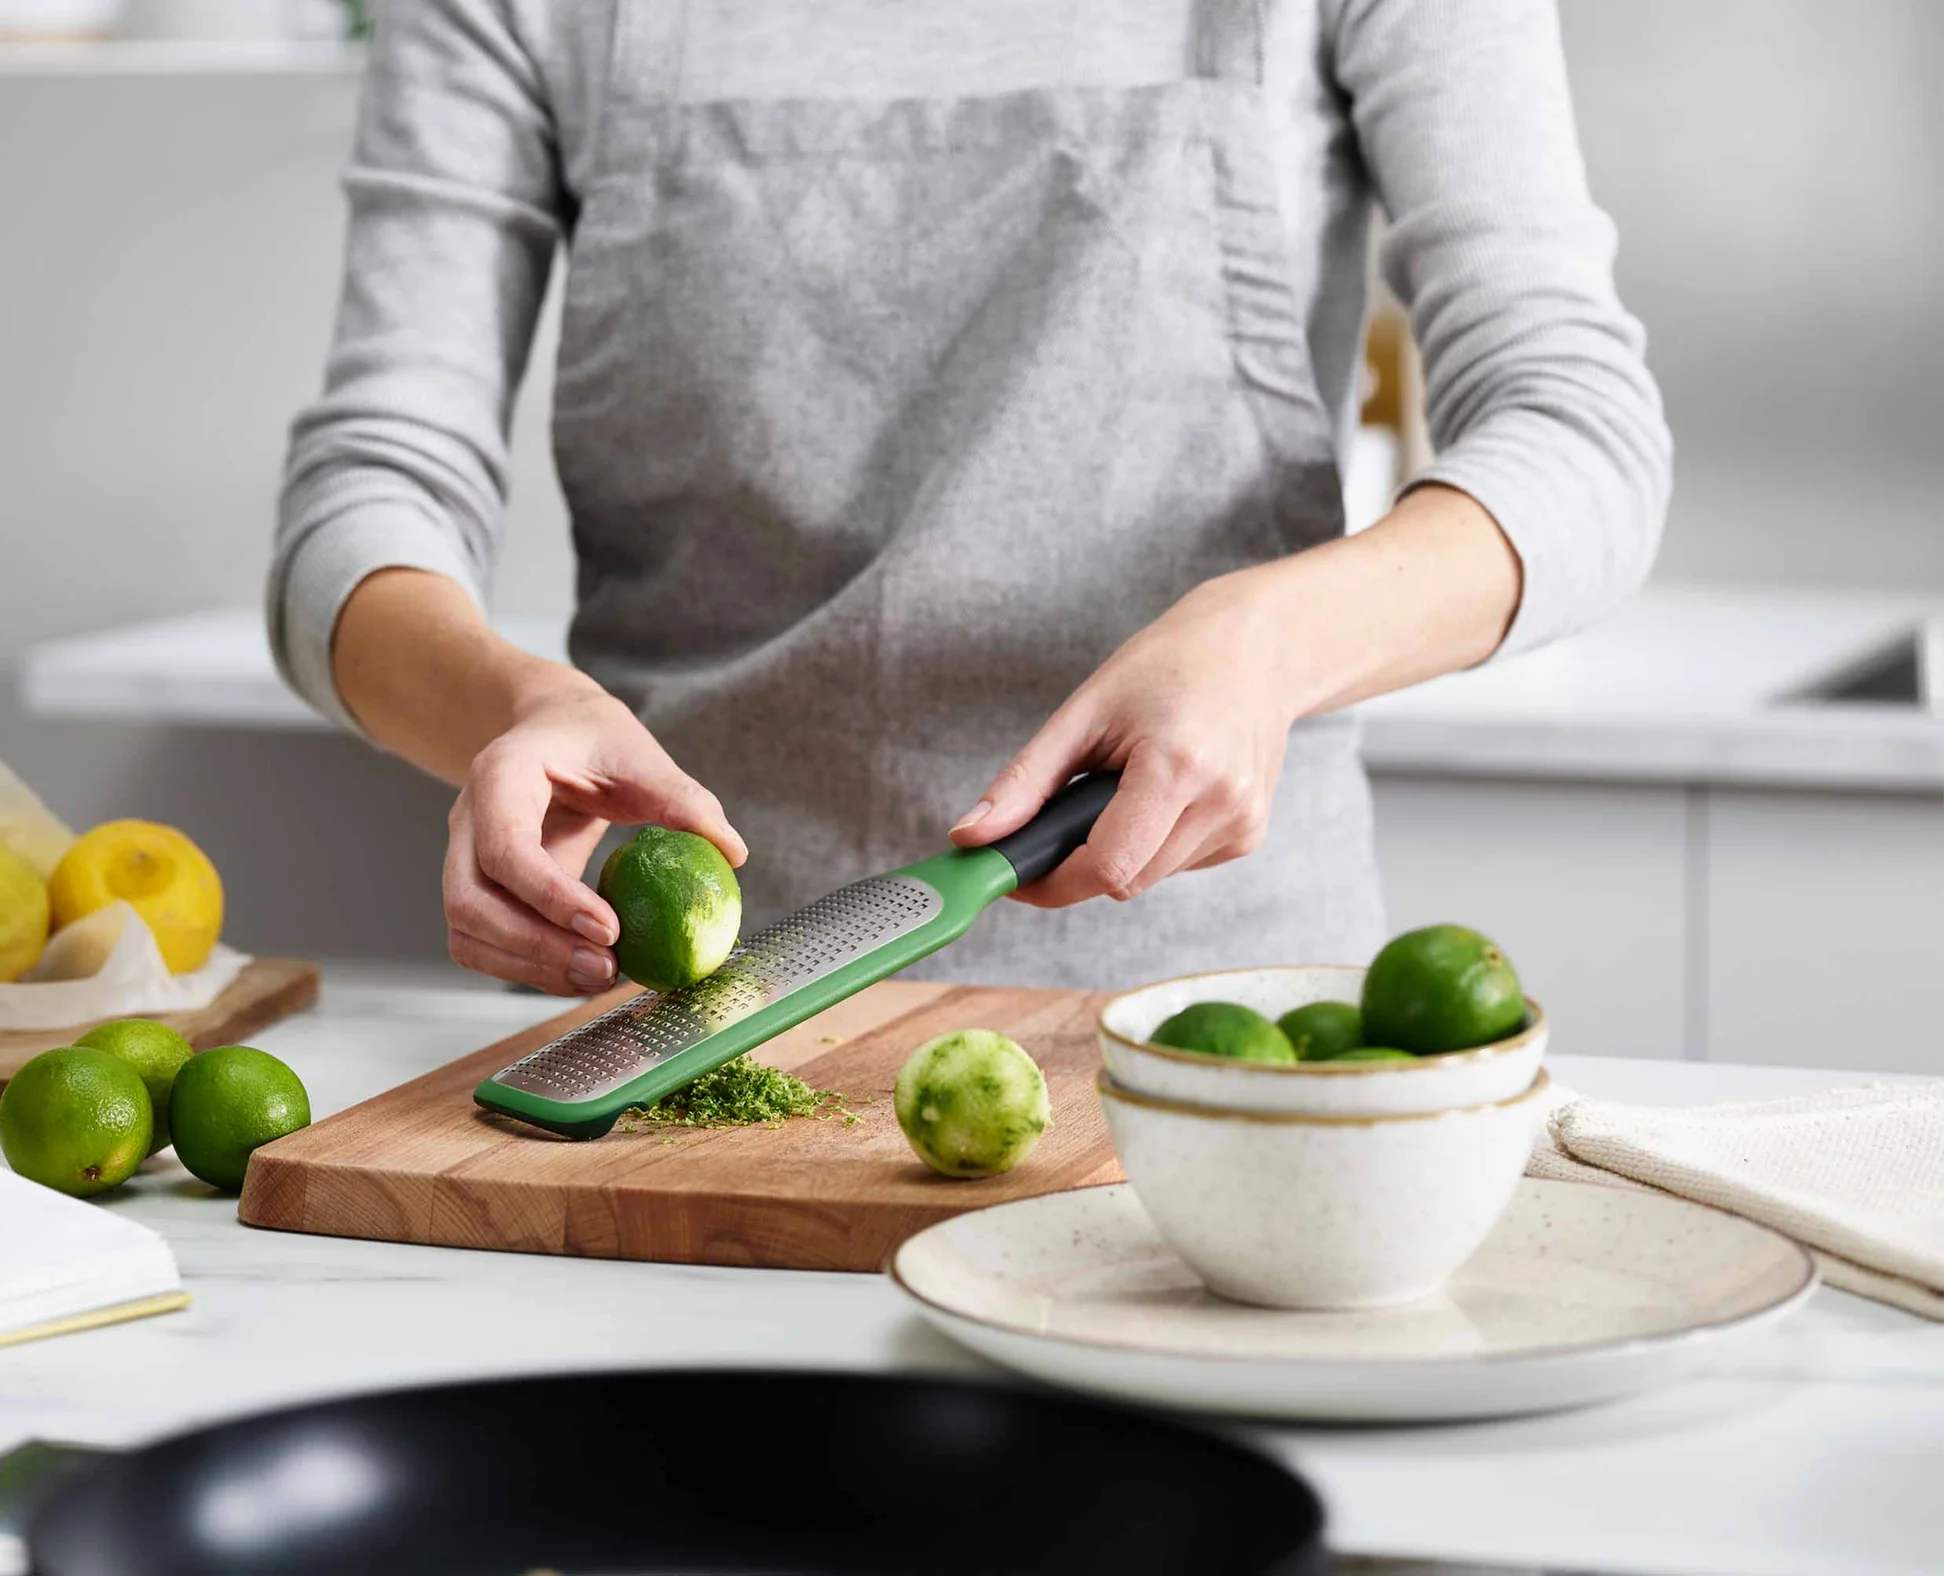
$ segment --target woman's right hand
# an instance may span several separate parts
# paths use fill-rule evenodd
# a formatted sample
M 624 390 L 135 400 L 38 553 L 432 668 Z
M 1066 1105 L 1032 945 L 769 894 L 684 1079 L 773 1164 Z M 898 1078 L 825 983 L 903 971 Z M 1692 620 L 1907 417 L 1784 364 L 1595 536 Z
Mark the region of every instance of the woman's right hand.
M 715 797 L 681 770 L 628 708 L 582 675 L 555 668 L 558 680 L 519 705 L 514 723 L 474 756 L 452 811 L 443 886 L 451 958 L 466 968 L 561 995 L 587 995 L 610 987 L 617 977 L 612 945 L 619 933 L 615 912 L 581 876 L 609 823 L 651 822 L 699 833 L 717 845 L 734 866 L 743 864 L 747 850 Z

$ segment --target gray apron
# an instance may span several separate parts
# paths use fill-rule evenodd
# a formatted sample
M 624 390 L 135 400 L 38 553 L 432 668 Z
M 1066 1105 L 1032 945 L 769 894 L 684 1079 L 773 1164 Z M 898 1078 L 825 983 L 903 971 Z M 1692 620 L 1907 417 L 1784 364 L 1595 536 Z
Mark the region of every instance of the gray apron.
M 556 393 L 555 450 L 580 556 L 573 659 L 629 704 L 684 768 L 718 794 L 747 842 L 746 923 L 764 923 L 847 881 L 934 853 L 992 775 L 1113 649 L 1202 580 L 1313 546 L 1343 530 L 1330 420 L 1317 394 L 1269 156 L 1259 11 L 1252 0 L 1201 0 L 1198 77 L 1131 89 L 1058 88 L 947 100 L 682 101 L 682 0 L 621 0 L 596 162 L 574 229 Z M 1367 794 L 1350 719 L 1332 716 L 1294 728 L 1268 843 L 1250 859 L 1174 877 L 1128 905 L 1099 900 L 1054 914 L 1006 903 L 916 973 L 991 982 L 1110 986 L 1218 966 L 1366 959 L 1382 937 Z

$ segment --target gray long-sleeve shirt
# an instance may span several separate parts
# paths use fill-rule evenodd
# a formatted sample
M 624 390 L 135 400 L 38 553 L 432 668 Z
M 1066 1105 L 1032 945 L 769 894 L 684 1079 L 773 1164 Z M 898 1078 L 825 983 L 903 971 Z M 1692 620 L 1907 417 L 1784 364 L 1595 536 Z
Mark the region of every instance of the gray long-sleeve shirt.
M 1643 357 L 1643 334 L 1613 292 L 1613 228 L 1587 196 L 1551 0 L 1272 0 L 1266 79 L 1284 213 L 1320 391 L 1346 437 L 1355 418 L 1369 211 L 1379 202 L 1391 220 L 1379 257 L 1387 281 L 1411 309 L 1437 458 L 1423 475 L 1470 492 L 1499 520 L 1523 560 L 1526 592 L 1505 651 L 1523 650 L 1588 623 L 1640 583 L 1655 553 L 1669 485 L 1672 447 Z M 330 639 L 345 598 L 375 569 L 413 566 L 450 575 L 483 603 L 502 524 L 509 417 L 551 265 L 596 152 L 614 8 L 659 0 L 391 0 L 376 39 L 348 187 L 352 208 L 346 282 L 323 395 L 296 422 L 268 595 L 273 646 L 285 676 L 319 711 L 350 724 L 331 677 Z M 1192 71 L 1192 0 L 691 0 L 679 99 L 958 96 L 1057 83 L 1114 86 L 1177 80 Z

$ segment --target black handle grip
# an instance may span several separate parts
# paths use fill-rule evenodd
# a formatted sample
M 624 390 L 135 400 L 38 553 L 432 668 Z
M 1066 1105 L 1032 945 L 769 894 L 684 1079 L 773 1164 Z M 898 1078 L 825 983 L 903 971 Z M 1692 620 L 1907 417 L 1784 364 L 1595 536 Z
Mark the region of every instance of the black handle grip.
M 1016 831 L 990 844 L 1011 863 L 1022 887 L 1050 873 L 1071 854 L 1084 845 L 1092 828 L 1119 786 L 1119 772 L 1100 772 L 1079 776 L 1053 794 L 1033 819 Z

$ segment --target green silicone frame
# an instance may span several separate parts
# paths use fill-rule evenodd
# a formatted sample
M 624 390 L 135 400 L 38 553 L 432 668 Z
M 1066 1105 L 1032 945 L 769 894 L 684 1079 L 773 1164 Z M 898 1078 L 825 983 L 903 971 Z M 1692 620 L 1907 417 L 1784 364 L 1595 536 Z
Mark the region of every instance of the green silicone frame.
M 994 847 L 946 852 L 892 873 L 920 880 L 940 892 L 942 911 L 919 928 L 890 941 L 828 975 L 810 983 L 667 1060 L 615 1091 L 584 1102 L 557 1101 L 485 1079 L 473 1094 L 478 1105 L 578 1140 L 606 1135 L 625 1110 L 649 1104 L 844 999 L 918 961 L 964 934 L 988 905 L 1014 890 L 1019 880 L 1012 864 Z

